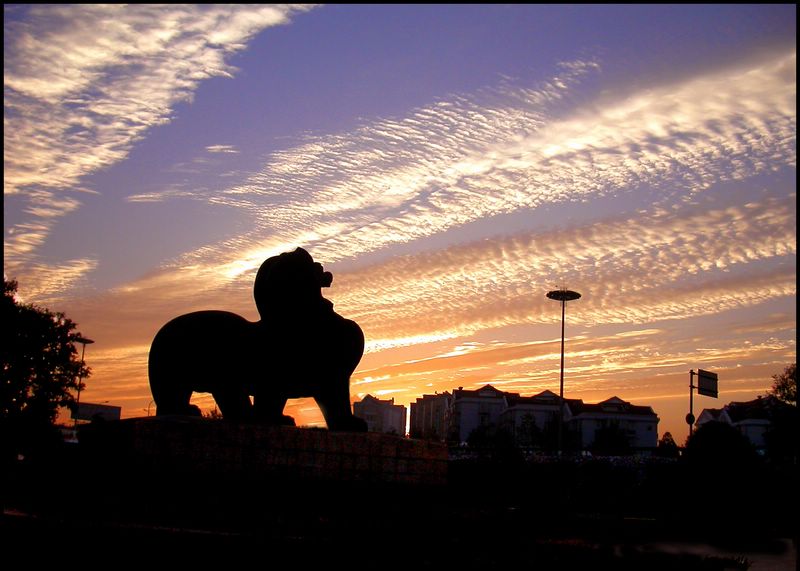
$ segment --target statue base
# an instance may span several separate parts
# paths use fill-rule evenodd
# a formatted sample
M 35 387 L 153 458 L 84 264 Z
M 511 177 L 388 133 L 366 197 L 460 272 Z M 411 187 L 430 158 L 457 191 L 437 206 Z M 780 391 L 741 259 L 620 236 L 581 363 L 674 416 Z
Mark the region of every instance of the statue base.
M 271 479 L 295 482 L 352 482 L 377 484 L 442 485 L 447 483 L 448 450 L 442 443 L 410 439 L 388 434 L 339 432 L 324 429 L 274 426 L 179 416 L 137 418 L 92 424 L 81 428 L 79 439 L 84 453 L 92 463 L 117 464 L 119 468 L 138 473 L 146 478 L 173 475 L 183 475 L 194 478 L 215 477 L 237 482 L 256 481 Z

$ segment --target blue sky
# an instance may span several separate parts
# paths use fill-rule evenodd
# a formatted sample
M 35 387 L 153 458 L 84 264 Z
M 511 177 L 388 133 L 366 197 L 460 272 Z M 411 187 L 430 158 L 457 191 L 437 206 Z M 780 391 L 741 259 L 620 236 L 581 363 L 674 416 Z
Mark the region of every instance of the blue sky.
M 149 340 L 166 320 L 188 310 L 218 308 L 257 318 L 250 292 L 255 270 L 267 256 L 303 245 L 336 276 L 328 294 L 339 312 L 360 322 L 367 336 L 368 352 L 354 378 L 354 396 L 370 393 L 406 404 L 423 393 L 488 383 L 529 395 L 558 385 L 558 309 L 543 294 L 563 284 L 585 295 L 569 307 L 572 395 L 594 403 L 614 395 L 656 408 L 665 430 L 681 433 L 689 368 L 719 370 L 722 395 L 698 407 L 752 398 L 768 389 L 771 376 L 796 359 L 796 9 L 794 5 L 553 5 L 345 5 L 288 7 L 255 5 L 6 5 L 4 28 L 4 274 L 19 281 L 21 298 L 67 312 L 93 340 L 88 399 L 120 403 L 129 417 L 141 414 L 150 399 L 145 370 Z M 316 410 L 299 401 L 292 412 L 309 423 L 320 422 Z

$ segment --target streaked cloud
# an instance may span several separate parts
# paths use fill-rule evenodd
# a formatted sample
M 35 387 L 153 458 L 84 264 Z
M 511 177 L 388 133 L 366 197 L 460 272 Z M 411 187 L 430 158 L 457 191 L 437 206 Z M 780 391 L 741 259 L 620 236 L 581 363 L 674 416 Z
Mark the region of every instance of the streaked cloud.
M 261 172 L 240 185 L 209 197 L 212 202 L 242 208 L 258 219 L 260 239 L 246 237 L 216 246 L 230 277 L 257 267 L 264 258 L 295 244 L 305 244 L 325 260 L 336 261 L 427 238 L 488 217 L 541 208 L 545 205 L 585 201 L 622 194 L 652 193 L 657 201 L 690 200 L 713 184 L 741 180 L 776 169 L 795 167 L 795 52 L 779 54 L 745 67 L 734 67 L 670 85 L 611 95 L 565 112 L 562 100 L 586 73 L 598 73 L 599 66 L 591 62 L 574 62 L 562 74 L 534 90 L 508 84 L 472 97 L 455 97 L 418 110 L 403 119 L 378 121 L 346 134 L 313 138 L 306 144 L 274 154 Z
M 794 53 L 783 53 L 758 62 L 614 98 L 610 93 L 591 107 L 549 119 L 545 111 L 584 73 L 598 71 L 596 63 L 573 64 L 568 71 L 537 89 L 522 90 L 506 83 L 481 102 L 458 97 L 418 111 L 405 120 L 376 122 L 350 134 L 322 138 L 274 155 L 261 174 L 211 200 L 228 201 L 257 217 L 263 238 L 256 248 L 246 235 L 194 251 L 144 278 L 120 288 L 119 293 L 194 307 L 215 300 L 218 291 L 238 291 L 248 303 L 253 272 L 266 257 L 302 244 L 327 265 L 389 246 L 417 239 L 423 252 L 426 238 L 483 218 L 527 211 L 553 203 L 648 191 L 655 200 L 651 209 L 546 231 L 524 233 L 403 257 L 359 270 L 337 274 L 331 293 L 340 309 L 366 325 L 370 351 L 470 334 L 476 331 L 552 318 L 541 300 L 531 300 L 531 291 L 551 289 L 567 281 L 585 292 L 580 319 L 602 323 L 644 323 L 758 303 L 794 293 L 792 256 L 796 255 L 795 198 L 769 198 L 740 205 L 712 189 L 794 164 Z M 735 270 L 744 264 L 783 261 L 761 274 L 739 275 Z M 714 298 L 713 305 L 697 299 L 699 290 Z M 630 302 L 623 306 L 610 302 L 622 294 Z
M 97 267 L 98 261 L 92 257 L 83 259 L 67 260 L 60 263 L 48 265 L 40 264 L 35 264 L 23 267 L 9 277 L 25 284 L 23 299 L 35 300 L 37 304 L 46 304 L 63 300 L 63 294 L 74 295 L 79 292 L 84 293 L 90 288 L 85 277 Z
M 35 226 L 39 233 L 31 239 L 13 241 L 4 254 L 12 264 L 28 260 L 49 230 L 47 219 L 64 216 L 80 205 L 70 192 L 87 175 L 125 159 L 135 143 L 152 128 L 170 121 L 175 104 L 190 100 L 200 81 L 217 76 L 231 77 L 235 71 L 224 59 L 245 48 L 248 41 L 265 28 L 287 23 L 293 14 L 311 9 L 314 5 L 292 6 L 264 5 L 32 5 L 5 9 L 4 30 L 4 195 L 20 194 L 27 197 L 29 220 L 14 226 L 18 238 Z
M 235 70 L 224 62 L 226 56 L 246 48 L 246 42 L 266 27 L 288 23 L 290 16 L 313 6 L 227 5 L 45 5 L 30 7 L 25 21 L 6 21 L 6 29 L 13 39 L 5 47 L 5 106 L 11 109 L 4 132 L 6 152 L 5 192 L 17 192 L 26 186 L 69 187 L 85 174 L 122 159 L 145 130 L 170 120 L 171 110 L 177 102 L 190 100 L 199 82 L 214 76 L 232 76 Z
M 230 153 L 235 154 L 240 152 L 235 146 L 231 145 L 223 145 L 222 144 L 218 145 L 206 146 L 206 151 L 210 153 Z
M 393 347 L 444 340 L 504 326 L 549 322 L 556 318 L 541 292 L 558 287 L 563 279 L 584 294 L 573 318 L 582 323 L 648 323 L 747 306 L 796 294 L 793 259 L 796 253 L 794 198 L 705 210 L 687 205 L 681 210 L 660 210 L 545 232 L 495 238 L 394 259 L 349 272 L 335 272 L 334 286 L 329 293 L 340 312 L 360 322 L 368 333 L 368 351 L 379 351 Z M 219 278 L 203 267 L 184 266 L 181 270 L 160 271 L 111 293 L 111 307 L 181 307 L 185 309 L 223 306 L 254 316 L 251 293 L 253 273 L 246 273 L 229 288 L 209 288 Z M 752 264 L 761 264 L 762 271 L 739 272 Z M 573 244 L 569 253 L 563 249 L 563 243 Z
M 337 306 L 368 326 L 376 343 L 387 335 L 407 337 L 423 332 L 466 336 L 483 329 L 555 319 L 542 292 L 558 287 L 562 278 L 584 294 L 574 319 L 587 323 L 647 323 L 663 319 L 678 319 L 701 312 L 719 312 L 724 307 L 760 303 L 766 298 L 793 295 L 795 290 L 791 257 L 796 254 L 796 237 L 793 199 L 706 211 L 688 207 L 675 211 L 665 211 L 549 232 L 494 239 L 400 258 L 335 279 L 342 289 L 336 289 Z M 786 267 L 767 267 L 760 276 L 731 271 L 746 264 L 783 259 Z
M 190 198 L 195 197 L 197 193 L 196 189 L 191 190 L 187 189 L 181 184 L 177 184 L 162 188 L 157 191 L 147 192 L 130 195 L 125 198 L 126 202 L 134 203 L 151 202 L 162 202 L 166 200 L 177 198 Z
M 675 331 L 664 330 L 655 338 L 638 337 L 634 335 L 603 335 L 598 332 L 588 336 L 570 336 L 565 349 L 570 393 L 577 396 L 599 392 L 607 397 L 609 393 L 634 394 L 672 394 L 677 386 L 685 386 L 674 381 L 677 373 L 688 373 L 687 365 L 696 367 L 696 363 L 722 372 L 729 390 L 735 382 L 754 384 L 765 379 L 742 377 L 743 371 L 732 371 L 729 364 L 738 360 L 778 366 L 796 351 L 795 342 L 785 339 L 767 338 L 757 343 L 744 341 L 732 345 L 730 339 L 706 339 L 706 347 L 698 347 L 695 340 L 685 338 Z M 531 394 L 544 390 L 557 388 L 560 374 L 560 338 L 545 341 L 492 343 L 466 355 L 433 352 L 428 358 L 395 362 L 361 370 L 354 376 L 353 389 L 361 394 L 371 393 L 384 387 L 404 387 L 406 399 L 412 400 L 424 392 L 451 390 L 459 385 L 472 388 L 488 383 L 509 391 Z M 377 379 L 366 384 L 362 379 Z

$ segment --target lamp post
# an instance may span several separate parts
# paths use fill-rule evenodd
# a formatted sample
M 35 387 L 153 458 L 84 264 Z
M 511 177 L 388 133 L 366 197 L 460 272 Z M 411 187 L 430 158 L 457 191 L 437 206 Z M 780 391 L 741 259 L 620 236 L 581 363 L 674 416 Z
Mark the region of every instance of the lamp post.
M 565 312 L 566 302 L 579 299 L 582 294 L 563 288 L 562 289 L 550 291 L 545 295 L 550 299 L 556 300 L 561 302 L 562 316 L 561 341 L 561 357 L 560 380 L 560 414 L 558 428 L 558 454 L 560 457 L 562 450 L 562 439 L 564 415 L 564 354 Z
M 84 363 L 85 349 L 86 345 L 94 343 L 94 341 L 90 339 L 79 336 L 75 338 L 75 341 L 82 344 L 81 363 L 81 368 L 79 373 L 77 390 L 76 405 L 74 422 L 74 426 L 77 426 L 77 421 L 78 409 L 80 402 L 81 383 L 82 383 Z

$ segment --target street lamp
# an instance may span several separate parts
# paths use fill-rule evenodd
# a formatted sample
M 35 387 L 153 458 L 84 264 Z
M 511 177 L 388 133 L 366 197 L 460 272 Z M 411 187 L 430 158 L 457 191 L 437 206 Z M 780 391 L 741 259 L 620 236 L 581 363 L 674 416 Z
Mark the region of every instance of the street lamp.
M 80 401 L 80 396 L 83 374 L 84 362 L 85 348 L 87 344 L 92 344 L 95 342 L 90 339 L 79 336 L 75 338 L 75 341 L 82 344 L 81 362 L 81 366 L 79 374 L 77 390 L 76 405 L 75 411 L 74 426 L 77 426 L 77 422 L 78 408 Z
M 558 427 L 558 454 L 560 457 L 562 450 L 562 436 L 564 416 L 564 338 L 565 310 L 566 302 L 579 299 L 582 294 L 563 288 L 562 289 L 550 291 L 546 295 L 549 299 L 561 301 L 562 315 L 561 344 L 561 359 L 560 382 L 560 415 Z

